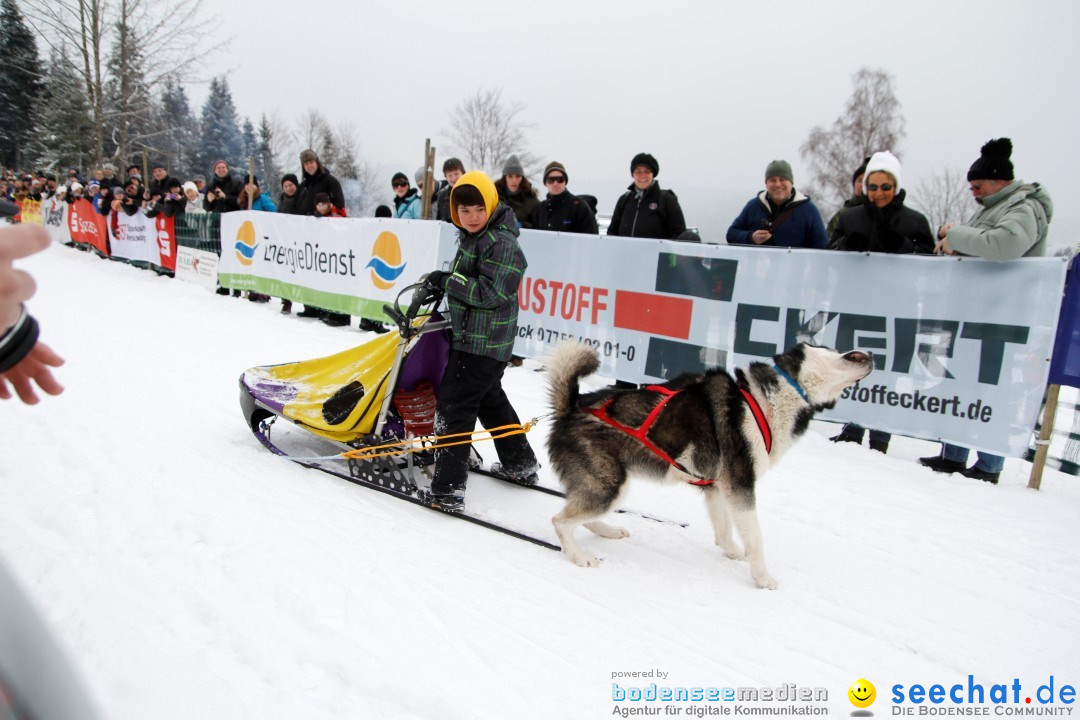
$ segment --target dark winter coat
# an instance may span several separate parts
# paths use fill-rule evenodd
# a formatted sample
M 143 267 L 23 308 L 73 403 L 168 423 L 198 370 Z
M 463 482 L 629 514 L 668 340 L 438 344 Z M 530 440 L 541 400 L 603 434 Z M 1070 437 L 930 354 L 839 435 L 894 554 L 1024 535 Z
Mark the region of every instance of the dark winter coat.
M 530 225 L 535 229 L 586 234 L 598 234 L 598 228 L 594 214 L 587 202 L 567 191 L 557 195 L 548 194 L 547 198 L 539 204 L 530 219 Z
M 167 193 L 170 182 L 172 182 L 172 178 L 168 175 L 160 182 L 152 178 L 148 185 L 148 189 L 150 198 L 154 198 L 156 196 L 163 198 Z
M 434 207 L 435 215 L 434 219 L 446 222 L 452 222 L 450 210 L 450 196 L 453 186 L 446 184 L 439 191 L 435 199 Z
M 144 188 L 141 182 L 134 182 L 130 181 L 125 186 L 123 195 L 120 196 L 122 210 L 129 216 L 135 215 L 140 208 L 144 206 Z
M 839 250 L 864 251 L 901 254 L 918 253 L 932 253 L 935 241 L 927 218 L 920 213 L 904 205 L 906 190 L 900 190 L 889 205 L 880 209 L 869 202 L 863 202 L 844 211 L 831 240 L 831 246 Z
M 828 244 L 824 223 L 818 210 L 809 197 L 796 190 L 788 201 L 779 206 L 775 206 L 764 189 L 747 204 L 729 228 L 726 236 L 728 244 L 745 244 L 759 246 L 750 239 L 754 231 L 765 229 L 772 230 L 772 237 L 760 246 L 807 248 L 826 248 Z
M 830 240 L 829 249 L 835 249 L 832 241 L 841 216 L 846 211 L 851 208 L 859 205 L 866 201 L 865 196 L 852 195 L 852 197 L 844 201 L 843 205 L 832 217 L 829 221 L 826 227 L 826 232 Z
M 658 182 L 654 182 L 649 188 L 642 192 L 632 183 L 627 190 L 617 201 L 607 233 L 610 236 L 637 237 L 663 239 L 676 239 L 687 229 L 682 210 L 676 195 L 671 190 L 662 190 Z
M 329 197 L 332 204 L 338 208 L 345 208 L 345 200 L 340 182 L 320 163 L 314 175 L 304 171 L 301 183 L 297 192 L 299 212 L 302 215 L 315 215 L 315 196 L 320 193 L 326 193 Z
M 528 192 L 523 191 L 520 186 L 518 190 L 514 192 L 509 191 L 502 182 L 495 182 L 496 188 L 499 194 L 500 201 L 509 206 L 514 212 L 520 226 L 525 227 L 533 227 L 531 217 L 541 203 L 534 188 Z
M 154 217 L 159 214 L 167 218 L 183 214 L 186 212 L 188 201 L 182 194 L 176 199 L 164 199 L 157 201 L 151 201 L 147 203 L 145 212 L 148 217 Z M 162 195 L 163 199 L 167 194 L 167 192 Z
M 518 290 L 527 262 L 518 242 L 519 230 L 516 217 L 510 206 L 499 203 L 484 229 L 474 235 L 459 228 L 458 250 L 451 266 L 452 275 L 445 285 L 452 325 L 454 349 L 506 362 L 510 359 L 515 341 L 518 312 Z
M 277 204 L 277 213 L 291 214 L 298 215 L 303 214 L 300 209 L 299 204 L 299 190 L 290 197 L 282 191 Z
M 239 195 L 245 185 L 240 179 L 230 174 L 222 178 L 213 174 L 204 189 L 204 197 L 203 206 L 206 211 L 219 213 L 230 212 L 239 210 Z M 214 196 L 214 190 L 220 187 L 225 197 L 217 200 Z

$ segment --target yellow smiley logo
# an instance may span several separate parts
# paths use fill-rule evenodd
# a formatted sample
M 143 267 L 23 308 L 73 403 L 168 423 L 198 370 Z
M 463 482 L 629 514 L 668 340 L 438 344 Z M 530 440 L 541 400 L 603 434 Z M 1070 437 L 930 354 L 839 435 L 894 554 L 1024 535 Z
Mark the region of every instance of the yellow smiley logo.
M 865 679 L 859 679 L 848 688 L 848 696 L 851 703 L 858 708 L 867 708 L 876 700 L 876 690 L 873 684 Z

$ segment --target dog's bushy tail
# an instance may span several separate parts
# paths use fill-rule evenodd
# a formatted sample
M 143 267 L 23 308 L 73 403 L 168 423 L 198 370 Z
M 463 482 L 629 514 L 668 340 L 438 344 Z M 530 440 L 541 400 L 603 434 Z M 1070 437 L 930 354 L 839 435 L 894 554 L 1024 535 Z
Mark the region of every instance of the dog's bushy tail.
M 599 368 L 599 358 L 596 350 L 587 344 L 572 340 L 561 342 L 545 364 L 549 385 L 549 400 L 556 416 L 563 416 L 575 411 L 579 390 L 578 380 L 593 373 Z

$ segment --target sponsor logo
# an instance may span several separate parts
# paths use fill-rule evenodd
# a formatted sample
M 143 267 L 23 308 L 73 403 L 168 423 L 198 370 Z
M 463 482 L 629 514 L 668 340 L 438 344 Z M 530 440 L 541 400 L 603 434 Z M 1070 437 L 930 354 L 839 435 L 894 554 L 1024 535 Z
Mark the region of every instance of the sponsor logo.
M 852 684 L 848 689 L 847 694 L 848 698 L 854 707 L 858 708 L 862 712 L 853 712 L 852 715 L 862 717 L 872 716 L 874 714 L 865 710 L 876 701 L 876 689 L 874 685 L 863 677 Z
M 407 263 L 403 262 L 402 254 L 399 240 L 392 232 L 384 231 L 378 235 L 373 247 L 371 260 L 367 264 L 372 282 L 377 288 L 385 290 L 393 287 L 397 279 L 403 272 Z
M 251 266 L 258 244 L 256 241 L 256 233 L 252 221 L 244 221 L 238 230 L 236 236 L 235 251 L 237 260 L 244 266 Z

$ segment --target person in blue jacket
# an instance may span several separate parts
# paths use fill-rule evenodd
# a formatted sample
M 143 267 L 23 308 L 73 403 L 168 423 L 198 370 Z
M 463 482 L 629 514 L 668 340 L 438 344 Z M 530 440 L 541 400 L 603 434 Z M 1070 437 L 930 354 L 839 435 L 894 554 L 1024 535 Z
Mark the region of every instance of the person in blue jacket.
M 827 248 L 828 240 L 824 223 L 819 211 L 809 197 L 796 190 L 793 184 L 793 175 L 790 164 L 783 160 L 774 160 L 767 166 L 765 174 L 765 190 L 750 200 L 729 228 L 726 235 L 727 243 L 802 248 Z
M 422 204 L 421 197 L 416 189 L 410 187 L 409 179 L 404 173 L 398 172 L 392 178 L 392 188 L 395 195 L 394 202 L 395 206 L 394 217 L 406 219 L 421 219 Z

